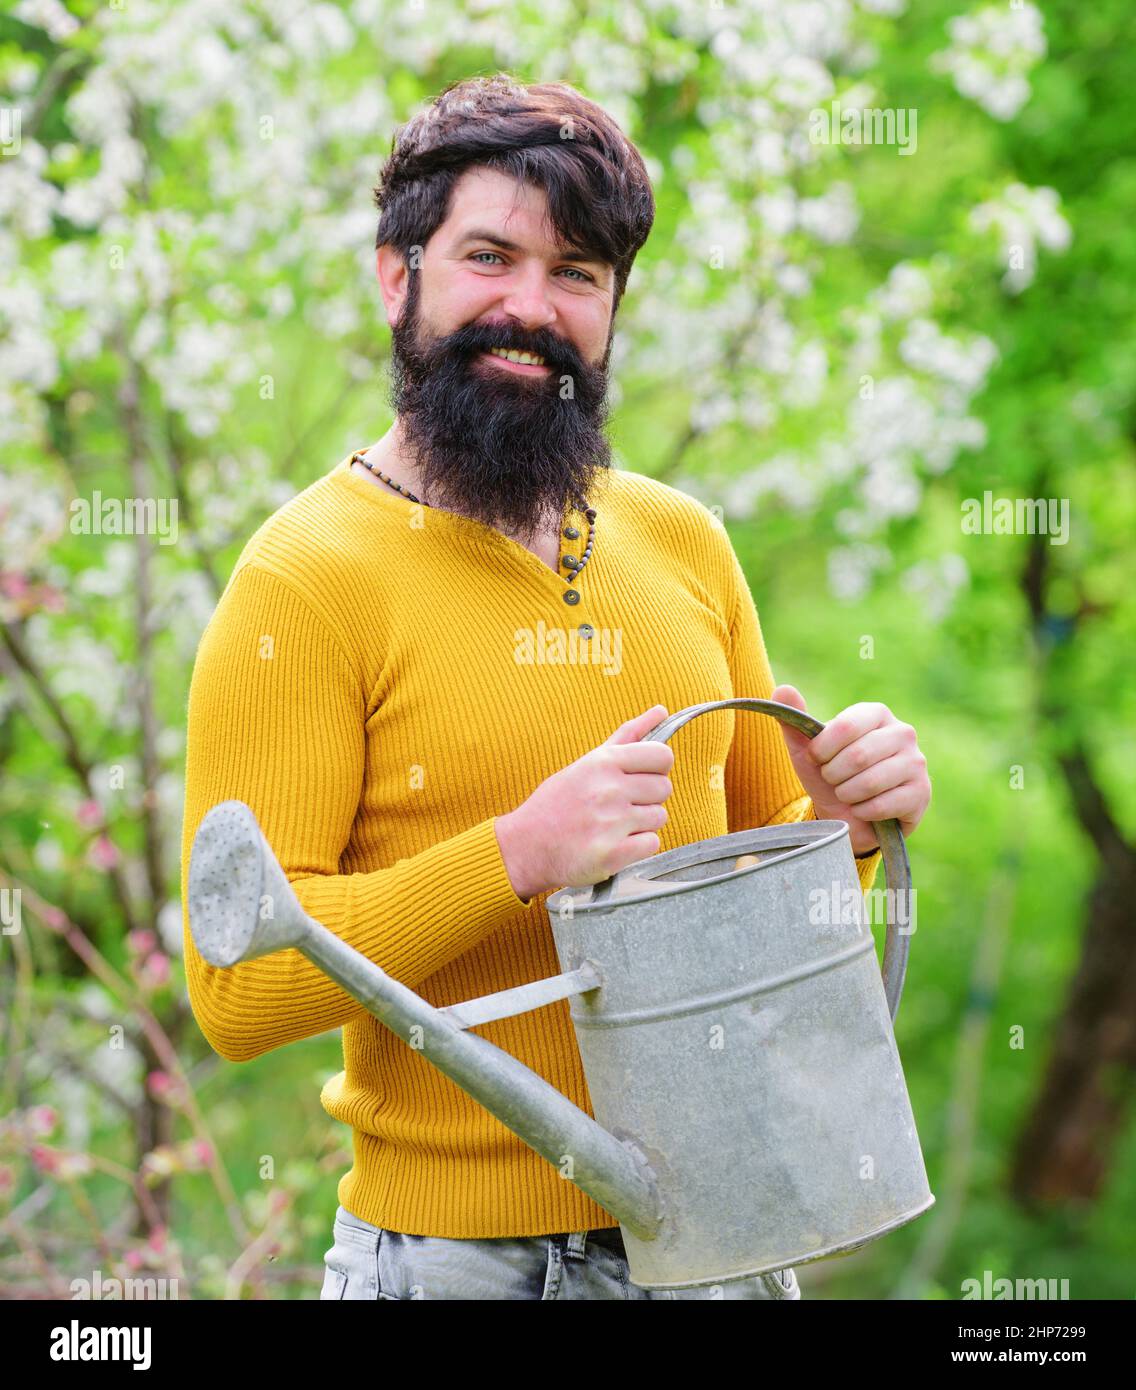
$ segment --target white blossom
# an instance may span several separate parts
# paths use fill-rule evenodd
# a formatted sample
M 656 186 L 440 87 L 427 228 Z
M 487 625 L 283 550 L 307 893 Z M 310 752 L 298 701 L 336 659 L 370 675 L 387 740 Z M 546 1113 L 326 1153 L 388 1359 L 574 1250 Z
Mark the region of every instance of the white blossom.
M 0 223 L 5 223 L 11 231 L 30 240 L 36 240 L 48 236 L 52 227 L 52 215 L 60 206 L 61 196 L 57 187 L 40 175 L 49 159 L 43 146 L 30 137 L 22 137 L 18 156 L 0 156 L 0 168 L 4 174 L 0 181 Z
M 946 27 L 951 40 L 951 46 L 932 55 L 930 62 L 932 70 L 949 74 L 960 94 L 974 101 L 996 119 L 1006 121 L 1014 117 L 1030 97 L 1028 74 L 1047 51 L 1041 11 L 1026 0 L 1021 5 L 986 5 L 971 14 L 949 18 Z
M 806 269 L 798 264 L 783 263 L 776 266 L 774 270 L 774 277 L 778 286 L 785 295 L 795 298 L 807 295 L 812 287 L 812 281 Z
M 993 228 L 1001 235 L 1000 255 L 1007 268 L 1001 282 L 1008 293 L 1017 294 L 1027 287 L 1036 276 L 1038 242 L 1048 250 L 1062 254 L 1072 242 L 1072 229 L 1060 212 L 1060 199 L 1056 190 L 1045 186 L 1032 189 L 1019 182 L 1012 182 L 1000 197 L 978 205 L 970 211 L 969 224 L 974 230 L 983 231 Z
M 822 341 L 814 339 L 799 345 L 795 353 L 792 366 L 788 372 L 782 396 L 788 404 L 797 407 L 808 406 L 817 403 L 828 378 L 828 353 Z
M 27 24 L 43 29 L 54 42 L 62 42 L 80 27 L 78 19 L 69 12 L 59 0 L 20 0 L 13 12 L 15 17 Z
M 877 573 L 887 568 L 891 559 L 890 552 L 883 546 L 864 543 L 835 547 L 829 554 L 827 562 L 827 572 L 830 591 L 838 598 L 851 602 L 864 596 Z
M 696 401 L 691 410 L 690 418 L 692 425 L 700 431 L 709 433 L 734 418 L 736 414 L 736 404 L 727 393 L 716 393 Z
M 44 833 L 37 839 L 32 851 L 32 857 L 38 868 L 49 874 L 55 874 L 63 869 L 65 862 L 65 856 L 62 844 L 56 837 Z
M 169 955 L 179 959 L 183 954 L 184 940 L 183 908 L 180 900 L 172 899 L 164 904 L 157 915 L 157 923 L 162 946 Z M 175 823 L 180 822 L 182 807 L 179 805 Z
M 869 296 L 869 302 L 878 308 L 881 314 L 888 319 L 908 318 L 926 311 L 931 306 L 933 295 L 930 279 L 924 270 L 908 262 L 900 262 L 893 266 L 884 285 Z
M 918 595 L 923 601 L 926 614 L 932 622 L 941 622 L 950 612 L 958 593 L 969 581 L 969 570 L 963 557 L 955 552 L 949 552 L 932 561 L 920 561 L 900 574 L 900 583 L 905 591 Z
M 94 717 L 101 725 L 114 726 L 122 711 L 129 673 L 120 663 L 109 645 L 84 630 L 60 627 L 45 613 L 33 613 L 27 623 L 27 641 L 47 670 L 54 693 L 63 700 L 73 699 L 86 703 Z M 87 544 L 94 546 L 101 543 L 102 537 L 87 537 Z
M 859 216 L 851 186 L 845 182 L 833 183 L 826 192 L 818 197 L 802 199 L 798 204 L 798 219 L 801 227 L 822 242 L 828 244 L 840 244 L 850 240 L 859 223 Z
M 975 393 L 985 380 L 989 369 L 997 359 L 997 348 L 991 340 L 983 335 L 975 335 L 965 343 L 944 333 L 931 319 L 913 317 L 899 346 L 899 355 L 906 364 L 958 384 L 970 393 Z
M 102 553 L 102 564 L 93 564 L 78 572 L 73 582 L 74 591 L 79 595 L 110 599 L 131 595 L 136 580 L 137 566 L 133 543 L 127 540 L 118 540 L 107 543 Z
M 49 309 L 38 288 L 29 277 L 21 277 L 18 281 L 0 282 L 0 379 L 8 384 L 17 382 L 24 383 L 36 390 L 45 391 L 54 385 L 59 375 L 58 355 L 49 333 Z

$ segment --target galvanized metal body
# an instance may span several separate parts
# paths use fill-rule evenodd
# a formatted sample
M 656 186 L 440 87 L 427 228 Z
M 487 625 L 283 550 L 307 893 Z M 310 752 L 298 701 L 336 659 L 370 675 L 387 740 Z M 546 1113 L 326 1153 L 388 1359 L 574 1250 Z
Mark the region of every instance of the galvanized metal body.
M 932 1204 L 892 1029 L 903 986 L 908 942 L 903 919 L 911 879 L 902 835 L 895 821 L 875 823 L 894 899 L 880 979 L 845 824 L 827 820 L 742 831 L 653 856 L 588 889 L 564 888 L 546 900 L 563 974 L 437 1010 L 305 914 L 248 807 L 232 800 L 211 809 L 196 831 L 187 891 L 191 931 L 203 958 L 220 968 L 294 946 L 556 1167 L 570 1154 L 573 1181 L 616 1217 L 623 1230 L 633 1282 L 663 1289 L 727 1282 L 853 1249 L 910 1220 Z M 468 1029 L 567 997 L 596 1119 L 590 1118 L 527 1067 Z M 662 721 L 646 738 L 660 741 L 703 712 L 730 707 L 773 715 L 813 736 L 825 726 L 811 716 L 771 701 L 741 697 L 689 707 Z M 737 858 L 749 853 L 759 861 L 739 868 Z
M 634 867 L 642 887 L 624 897 L 618 875 L 614 899 L 593 905 L 591 889 L 563 889 L 546 901 L 561 961 L 567 969 L 588 961 L 603 979 L 601 988 L 573 997 L 570 1006 L 595 1117 L 609 1132 L 634 1138 L 656 1175 L 663 1202 L 663 1227 L 651 1241 L 624 1231 L 632 1281 L 650 1289 L 712 1284 L 793 1266 L 856 1247 L 919 1216 L 932 1202 L 845 823 L 821 821 L 738 832 L 666 852 Z M 733 867 L 743 853 L 761 856 L 751 867 Z

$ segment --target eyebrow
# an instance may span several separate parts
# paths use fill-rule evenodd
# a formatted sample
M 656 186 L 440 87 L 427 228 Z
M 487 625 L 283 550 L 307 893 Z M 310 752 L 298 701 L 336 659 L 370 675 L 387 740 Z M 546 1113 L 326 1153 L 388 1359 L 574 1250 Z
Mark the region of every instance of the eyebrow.
M 454 250 L 459 250 L 470 242 L 479 241 L 487 242 L 504 250 L 515 252 L 524 251 L 523 247 L 485 229 L 474 229 L 465 233 L 455 245 Z M 605 270 L 611 269 L 607 263 L 585 252 L 578 251 L 570 247 L 561 247 L 556 250 L 556 259 L 592 265 Z

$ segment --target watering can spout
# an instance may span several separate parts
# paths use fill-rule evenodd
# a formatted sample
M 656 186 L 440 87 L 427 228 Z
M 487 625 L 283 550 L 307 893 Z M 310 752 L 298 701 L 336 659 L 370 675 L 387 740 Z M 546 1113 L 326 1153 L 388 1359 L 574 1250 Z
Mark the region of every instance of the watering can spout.
M 560 976 L 442 1009 L 435 1008 L 306 914 L 249 807 L 237 800 L 214 806 L 203 818 L 194 837 L 188 877 L 188 906 L 191 933 L 198 950 L 209 964 L 226 968 L 288 947 L 299 950 L 389 1028 L 469 1094 L 643 1241 L 655 1239 L 663 1223 L 656 1179 L 646 1157 L 630 1138 L 616 1138 L 520 1061 L 468 1029 L 598 987 L 601 979 L 589 961 Z

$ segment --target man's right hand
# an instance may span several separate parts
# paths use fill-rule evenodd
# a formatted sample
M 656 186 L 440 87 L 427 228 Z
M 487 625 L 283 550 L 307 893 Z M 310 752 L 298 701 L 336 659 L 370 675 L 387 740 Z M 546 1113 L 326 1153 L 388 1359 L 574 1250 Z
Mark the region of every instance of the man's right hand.
M 640 742 L 668 713 L 664 705 L 658 705 L 620 726 L 607 740 L 543 781 L 526 801 L 513 811 L 496 819 L 495 828 L 508 875 L 518 896 L 527 899 L 550 888 L 588 886 L 608 878 L 632 862 L 658 854 L 661 840 L 656 832 L 666 823 L 667 813 L 662 803 L 674 791 L 668 775 L 675 756 L 667 742 Z

